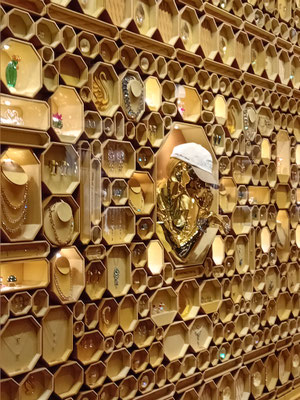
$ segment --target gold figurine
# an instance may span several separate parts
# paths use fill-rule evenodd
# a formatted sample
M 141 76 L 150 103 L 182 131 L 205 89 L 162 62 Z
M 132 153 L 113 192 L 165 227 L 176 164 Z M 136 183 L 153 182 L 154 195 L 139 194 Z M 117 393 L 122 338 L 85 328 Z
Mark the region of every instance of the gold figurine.
M 209 227 L 222 226 L 227 232 L 229 228 L 225 223 L 221 217 L 210 210 L 213 202 L 213 194 L 211 190 L 211 185 L 216 184 L 212 174 L 212 158 L 210 153 L 200 145 L 193 143 L 188 143 L 174 147 L 167 169 L 168 178 L 163 181 L 158 187 L 157 201 L 158 205 L 158 222 L 161 226 L 166 240 L 172 248 L 173 255 L 179 260 L 185 262 L 191 252 L 206 232 Z
M 105 72 L 101 71 L 98 76 L 99 77 L 95 76 L 93 82 L 93 94 L 96 107 L 101 111 L 105 111 L 107 108 L 110 100 L 107 82 L 107 78 Z

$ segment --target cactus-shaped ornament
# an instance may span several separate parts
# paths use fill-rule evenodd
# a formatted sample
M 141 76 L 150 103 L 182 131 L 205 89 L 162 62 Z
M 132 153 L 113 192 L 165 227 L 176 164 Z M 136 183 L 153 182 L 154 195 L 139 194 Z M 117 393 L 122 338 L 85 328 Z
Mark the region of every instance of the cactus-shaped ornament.
M 14 55 L 13 55 L 11 60 L 8 64 L 6 68 L 6 77 L 7 85 L 10 87 L 15 87 L 17 80 L 17 76 L 18 64 L 21 60 L 21 57 Z

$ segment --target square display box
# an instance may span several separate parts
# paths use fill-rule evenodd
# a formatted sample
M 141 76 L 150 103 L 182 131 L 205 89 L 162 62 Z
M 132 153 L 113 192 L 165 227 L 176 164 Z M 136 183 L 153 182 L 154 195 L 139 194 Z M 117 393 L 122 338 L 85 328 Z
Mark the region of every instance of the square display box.
M 31 260 L 21 260 L 8 262 L 4 262 L 0 264 L 0 275 L 2 279 L 2 283 L 0 285 L 0 293 L 13 293 L 18 291 L 22 291 L 32 289 L 47 287 L 49 283 L 50 279 L 49 274 L 49 263 L 47 259 L 35 259 Z
M 2 225 L 1 232 L 6 241 L 15 242 L 25 240 L 33 240 L 41 227 L 42 223 L 41 202 L 41 171 L 40 164 L 34 153 L 30 149 L 14 148 L 10 147 L 2 153 L 0 161 L 2 170 L 1 179 L 1 191 L 6 195 L 1 197 Z

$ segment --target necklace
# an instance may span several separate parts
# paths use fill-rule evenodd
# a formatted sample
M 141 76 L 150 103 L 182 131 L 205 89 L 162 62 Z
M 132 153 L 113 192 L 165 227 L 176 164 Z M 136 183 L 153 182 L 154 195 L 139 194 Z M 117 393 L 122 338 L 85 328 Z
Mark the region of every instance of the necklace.
M 53 274 L 55 286 L 62 300 L 67 301 L 73 299 L 73 295 L 72 276 L 72 269 L 69 262 L 67 258 L 63 256 L 61 256 L 56 260 L 54 274 Z M 69 281 L 69 287 L 68 294 L 64 293 L 64 291 L 60 285 L 67 282 L 65 281 Z
M 2 185 L 1 190 L 1 206 L 4 218 L 1 219 L 1 222 L 5 230 L 11 233 L 15 233 L 19 231 L 23 225 L 26 219 L 27 213 L 27 206 L 28 188 L 28 184 L 26 184 L 22 201 L 17 205 L 13 205 L 9 200 L 4 190 Z
M 129 204 L 131 205 L 135 212 L 140 213 L 142 213 L 144 209 L 145 203 L 145 201 L 142 188 L 138 185 L 134 186 L 131 186 L 130 189 Z
M 52 329 L 51 326 L 50 321 L 48 321 L 47 324 L 45 323 L 42 330 L 43 332 L 43 336 L 45 335 L 47 338 L 52 350 L 56 350 L 55 349 L 57 342 L 57 333 L 56 329 Z M 52 322 L 54 322 L 53 325 L 55 328 L 55 321 Z M 43 339 L 44 341 L 44 338 Z
M 144 89 L 142 85 L 133 75 L 128 75 L 123 78 L 122 83 L 122 89 L 125 106 L 129 118 L 134 120 L 138 118 L 140 114 L 143 110 L 144 104 Z M 133 110 L 133 105 L 130 97 L 130 93 L 134 96 L 133 97 L 137 99 L 136 111 Z M 129 93 L 129 86 L 131 91 Z
M 247 140 L 253 140 L 255 136 L 256 132 L 256 124 L 257 118 L 255 109 L 251 107 L 245 107 L 243 111 L 243 123 L 246 136 Z
M 3 340 L 12 353 L 16 356 L 16 361 L 19 361 L 20 357 L 20 355 L 25 346 L 27 342 L 28 341 L 24 340 L 24 333 L 19 333 L 12 336 L 5 338 L 3 338 Z
M 3 217 L 1 222 L 4 227 L 7 231 L 11 233 L 15 233 L 19 231 L 24 223 L 26 218 L 27 212 L 28 190 L 28 177 L 23 168 L 18 164 L 12 160 L 8 159 L 1 162 L 1 173 L 5 181 L 9 186 L 6 188 L 14 194 L 14 191 L 18 192 L 18 186 L 23 186 L 24 190 L 21 201 L 19 203 L 15 203 L 15 199 L 11 199 L 8 195 L 4 188 L 4 181 L 1 186 L 1 206 L 3 213 Z
M 56 214 L 56 208 L 58 204 L 59 203 L 54 203 L 49 209 L 49 217 L 50 223 L 54 233 L 55 239 L 60 245 L 64 245 L 70 242 L 71 241 L 74 230 L 74 223 L 73 214 L 72 216 L 69 220 L 69 221 L 63 221 L 58 217 L 62 224 L 63 223 L 68 222 L 70 221 L 69 226 L 69 230 L 67 238 L 63 240 L 59 237 L 58 230 L 57 226 L 55 225 L 54 218 L 54 214 Z M 68 204 L 62 201 L 61 199 L 61 203 L 66 204 Z

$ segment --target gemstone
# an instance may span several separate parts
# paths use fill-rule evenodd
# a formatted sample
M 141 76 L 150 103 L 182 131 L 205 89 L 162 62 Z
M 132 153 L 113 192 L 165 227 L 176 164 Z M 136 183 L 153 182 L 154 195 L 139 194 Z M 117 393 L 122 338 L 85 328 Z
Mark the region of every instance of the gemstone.
M 148 385 L 149 383 L 149 379 L 147 375 L 146 375 L 142 378 L 141 383 L 141 388 L 145 389 Z
M 221 0 L 220 5 L 221 8 L 224 9 L 225 9 L 225 8 L 227 5 L 227 0 Z
M 81 52 L 85 54 L 89 54 L 90 50 L 90 42 L 85 38 L 84 38 L 80 40 L 80 48 Z
M 142 4 L 140 3 L 139 3 L 136 8 L 135 13 L 135 19 L 138 26 L 141 27 L 143 25 L 145 18 L 145 12 Z
M 190 34 L 190 30 L 188 24 L 185 22 L 182 27 L 181 32 L 181 36 L 183 43 L 187 43 L 189 39 Z

